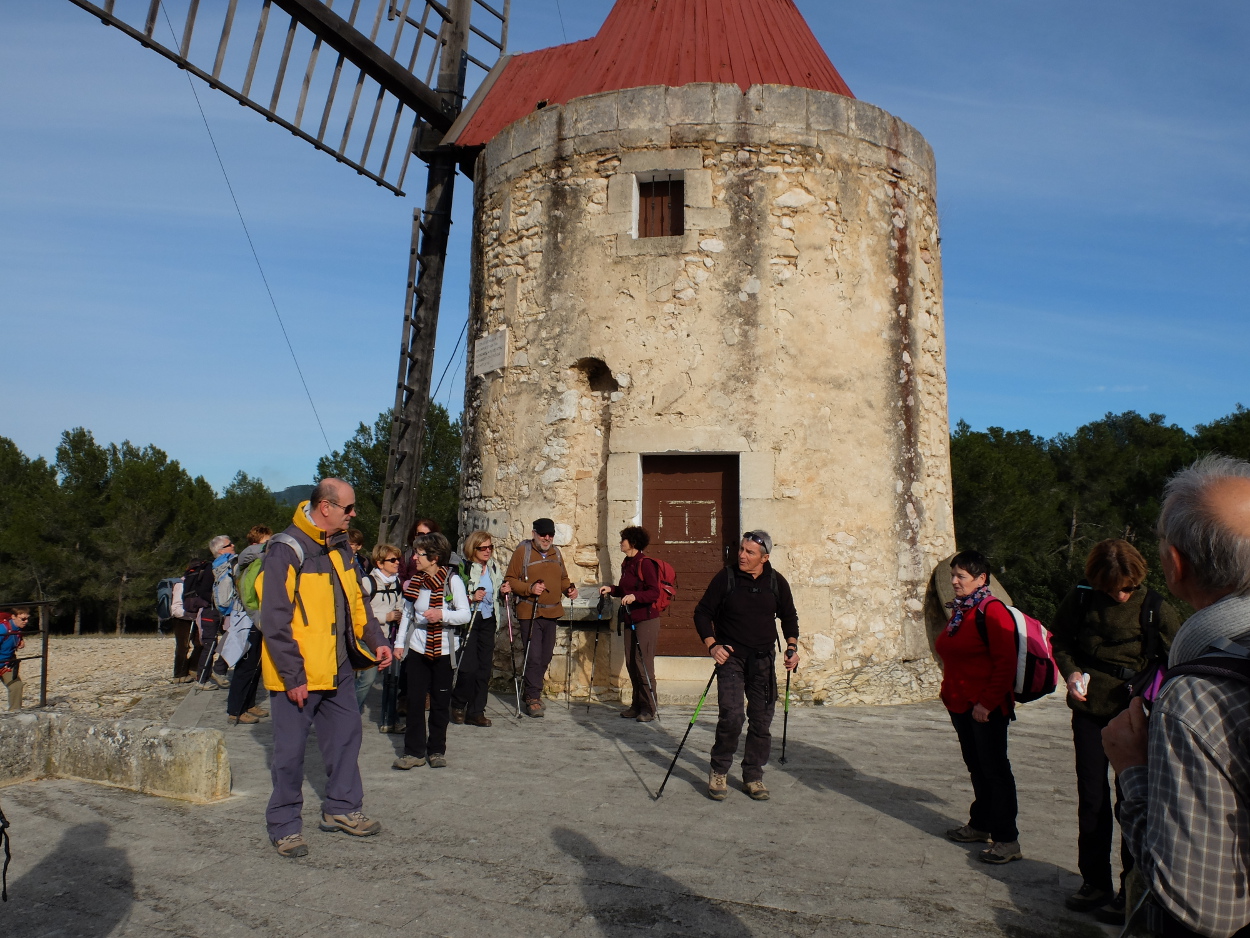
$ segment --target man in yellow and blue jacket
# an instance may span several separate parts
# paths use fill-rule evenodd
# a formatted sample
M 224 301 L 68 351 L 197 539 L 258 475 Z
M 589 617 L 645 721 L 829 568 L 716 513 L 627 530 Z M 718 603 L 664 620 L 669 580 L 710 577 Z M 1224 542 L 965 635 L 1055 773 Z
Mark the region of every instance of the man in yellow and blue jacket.
M 271 769 L 273 792 L 265 815 L 270 838 L 282 857 L 304 857 L 309 850 L 302 836 L 304 756 L 309 729 L 314 727 L 327 775 L 320 829 L 364 836 L 379 833 L 382 825 L 362 814 L 363 790 L 358 762 L 363 730 L 355 694 L 354 671 L 358 668 L 389 665 L 392 651 L 368 603 L 364 602 L 345 533 L 355 512 L 353 488 L 338 478 L 319 481 L 310 498 L 296 509 L 292 525 L 270 540 L 257 581 L 261 605 L 259 622 L 263 634 L 262 675 L 270 695 L 274 745 Z

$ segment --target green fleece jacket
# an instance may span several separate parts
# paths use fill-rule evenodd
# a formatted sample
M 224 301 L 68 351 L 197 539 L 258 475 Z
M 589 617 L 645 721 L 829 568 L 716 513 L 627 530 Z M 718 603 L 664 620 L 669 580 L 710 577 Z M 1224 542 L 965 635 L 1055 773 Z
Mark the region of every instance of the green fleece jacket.
M 1112 673 L 1122 668 L 1135 672 L 1145 669 L 1149 663 L 1144 655 L 1141 613 L 1147 590 L 1143 588 L 1136 591 L 1128 601 L 1119 603 L 1105 593 L 1089 588 L 1078 587 L 1070 592 L 1059 606 L 1052 629 L 1052 648 L 1064 682 L 1075 672 L 1089 673 L 1090 679 L 1085 701 L 1081 703 L 1068 694 L 1067 703 L 1072 710 L 1107 720 L 1127 708 L 1129 697 L 1124 677 Z M 1165 601 L 1160 609 L 1159 626 L 1161 645 L 1158 652 L 1164 659 L 1181 624 L 1178 612 Z

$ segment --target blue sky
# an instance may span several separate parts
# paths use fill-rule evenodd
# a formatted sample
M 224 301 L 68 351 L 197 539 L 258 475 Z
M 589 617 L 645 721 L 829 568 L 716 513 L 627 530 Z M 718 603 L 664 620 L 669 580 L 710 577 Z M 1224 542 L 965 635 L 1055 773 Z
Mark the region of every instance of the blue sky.
M 1188 428 L 1248 403 L 1250 203 L 1250 4 L 1234 1 L 1073 3 L 798 0 L 798 5 L 855 94 L 916 125 L 937 152 L 943 245 L 951 418 L 1051 435 L 1114 411 L 1158 412 Z M 28 453 L 52 456 L 62 429 L 86 425 L 101 440 L 156 444 L 219 488 L 241 468 L 276 488 L 308 481 L 325 446 L 299 384 L 183 72 L 67 2 L 0 3 L 0 307 L 5 365 L 0 431 Z M 197 89 L 333 447 L 391 404 L 412 210 L 423 186 L 410 175 L 408 199 L 398 199 L 202 84 Z M 512 50 L 525 51 L 594 34 L 611 6 L 606 0 L 513 0 Z M 466 315 L 470 185 L 461 178 L 435 374 L 443 372 Z M 463 395 L 463 368 L 455 361 L 438 400 L 458 412 Z

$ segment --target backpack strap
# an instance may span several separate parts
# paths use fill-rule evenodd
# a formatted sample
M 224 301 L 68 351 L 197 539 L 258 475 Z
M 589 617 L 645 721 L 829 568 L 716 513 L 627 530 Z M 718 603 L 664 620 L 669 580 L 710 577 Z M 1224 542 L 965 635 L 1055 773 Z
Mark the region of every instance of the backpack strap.
M 296 555 L 297 560 L 294 587 L 294 598 L 306 623 L 309 621 L 299 590 L 300 578 L 305 560 L 305 555 L 303 547 L 297 539 L 284 532 L 280 532 L 271 536 L 270 543 L 275 542 L 283 544 L 291 548 Z
M 526 539 L 523 543 L 524 552 L 523 559 L 523 578 L 528 584 L 528 568 L 530 564 L 532 543 L 530 539 Z
M 990 603 L 996 601 L 1003 605 L 1010 616 L 1010 607 L 1001 599 L 991 594 L 981 601 L 978 605 L 975 610 L 974 620 L 975 626 L 984 644 L 989 648 L 988 631 L 985 611 Z
M 1162 595 L 1152 589 L 1148 588 L 1139 615 L 1139 622 L 1142 628 L 1143 640 L 1142 647 L 1143 657 L 1148 665 L 1153 660 L 1159 657 L 1162 650 L 1162 639 L 1160 618 L 1164 599 Z

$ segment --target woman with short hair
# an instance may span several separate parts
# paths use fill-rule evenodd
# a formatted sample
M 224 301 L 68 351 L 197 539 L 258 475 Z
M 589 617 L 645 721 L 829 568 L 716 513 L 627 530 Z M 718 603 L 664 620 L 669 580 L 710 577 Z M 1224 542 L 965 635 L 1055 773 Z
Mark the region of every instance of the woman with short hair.
M 387 544 L 377 544 L 370 555 L 370 572 L 361 577 L 362 593 L 392 646 L 396 637 L 402 612 L 403 594 L 397 570 L 402 556 L 397 547 Z M 376 681 L 377 667 L 356 672 L 356 692 L 359 708 L 363 713 L 368 694 Z M 392 671 L 398 671 L 398 666 L 392 663 Z
M 492 668 L 496 634 L 506 596 L 511 590 L 504 577 L 504 569 L 495 556 L 493 538 L 488 532 L 479 530 L 471 533 L 465 541 L 465 560 L 460 564 L 459 575 L 465 583 L 475 611 L 461 654 L 459 670 L 451 701 L 451 723 L 488 727 L 493 724 L 485 714 Z
M 1123 880 L 1134 860 L 1121 839 L 1122 869 L 1118 891 L 1113 881 L 1111 861 L 1114 810 L 1108 778 L 1108 761 L 1102 745 L 1102 729 L 1130 703 L 1130 680 L 1156 664 L 1166 665 L 1167 654 L 1182 620 L 1177 612 L 1162 596 L 1144 585 L 1148 569 L 1145 558 L 1127 540 L 1109 539 L 1094 545 L 1085 562 L 1085 579 L 1067 595 L 1058 608 L 1052 632 L 1052 645 L 1056 661 L 1068 684 L 1067 704 L 1071 710 L 1078 797 L 1078 867 L 1083 881 L 1079 890 L 1064 902 L 1073 911 L 1089 912 L 1106 924 L 1123 924 L 1124 909 Z M 1117 780 L 1114 804 L 1121 800 Z
M 460 654 L 456 627 L 466 624 L 472 616 L 465 586 L 449 565 L 451 550 L 449 542 L 441 533 L 419 534 L 414 542 L 413 561 L 417 572 L 402 586 L 405 603 L 396 640 L 395 656 L 403 661 L 407 678 L 408 722 L 404 740 L 404 754 L 395 760 L 394 768 L 406 770 L 425 764 L 428 758 L 431 767 L 446 767 L 446 738 L 452 687 L 452 654 Z M 428 693 L 430 700 L 428 727 L 423 703 Z
M 1015 621 L 1007 606 L 991 594 L 988 562 L 981 553 L 965 549 L 949 561 L 955 598 L 948 606 L 953 611 L 946 627 L 937 637 L 934 648 L 944 667 L 940 693 L 958 737 L 963 758 L 970 775 L 974 794 L 967 825 L 947 831 L 947 836 L 958 843 L 990 843 L 977 856 L 983 862 L 1001 864 L 1022 858 L 1016 824 L 1018 809 L 1016 786 L 1007 752 L 1009 723 L 1014 719 L 1014 684 L 1017 660 Z
M 650 541 L 649 531 L 640 526 L 629 526 L 620 531 L 620 549 L 625 555 L 622 565 L 620 583 L 615 586 L 602 586 L 599 594 L 620 597 L 633 629 L 625 644 L 626 663 L 632 686 L 632 701 L 630 707 L 620 713 L 620 717 L 645 722 L 654 721 L 657 704 L 654 694 L 655 678 L 654 663 L 660 630 L 660 618 L 654 607 L 661 597 L 659 564 L 643 553 Z

